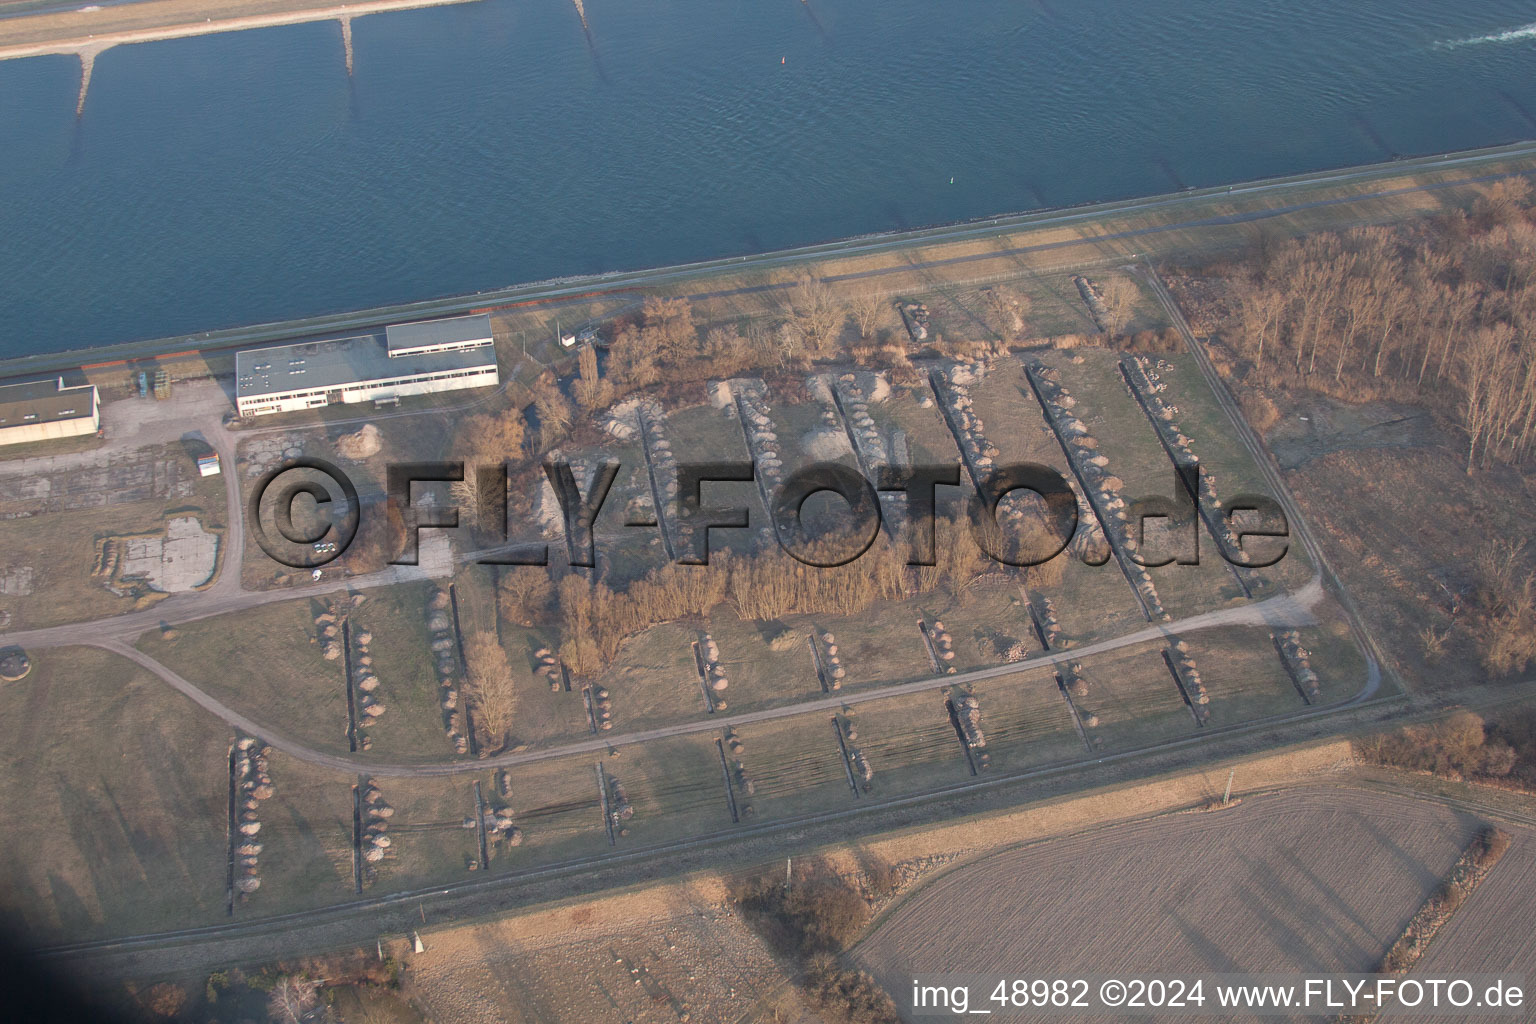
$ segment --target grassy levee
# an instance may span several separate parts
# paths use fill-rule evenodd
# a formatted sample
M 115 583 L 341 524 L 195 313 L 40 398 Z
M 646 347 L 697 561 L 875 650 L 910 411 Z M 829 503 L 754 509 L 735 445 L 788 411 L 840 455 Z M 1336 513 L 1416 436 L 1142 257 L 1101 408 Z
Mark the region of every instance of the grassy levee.
M 0 865 L 0 913 L 22 941 L 39 944 L 67 939 L 171 929 L 223 919 L 225 899 L 229 729 L 125 659 L 89 648 L 58 648 L 36 653 L 33 670 L 24 680 L 0 685 Z
M 494 872 L 499 865 L 509 869 L 554 864 L 573 858 L 598 855 L 609 849 L 604 828 L 595 765 L 604 758 L 595 755 L 563 758 L 518 767 L 511 772 L 511 792 L 507 802 L 514 808 L 519 826 L 525 830 L 525 843 L 510 856 L 491 863 Z
M 1259 627 L 1233 627 L 1221 630 L 1194 633 L 1185 638 L 1209 694 L 1210 726 L 1222 726 L 1296 711 L 1304 706 L 1304 700 L 1290 679 L 1270 640 L 1269 630 Z
M 955 784 L 969 777 L 967 765 L 960 743 L 945 711 L 943 696 L 936 691 L 879 700 L 859 705 L 850 717 L 858 731 L 858 744 L 874 769 L 873 792 L 877 798 L 913 793 L 939 785 Z
M 269 757 L 274 796 L 261 802 L 258 812 L 261 829 L 255 837 L 263 847 L 259 856 L 260 889 L 237 903 L 236 916 L 259 916 L 284 913 L 347 900 L 353 892 L 352 844 L 353 828 L 352 776 L 316 768 L 274 749 Z

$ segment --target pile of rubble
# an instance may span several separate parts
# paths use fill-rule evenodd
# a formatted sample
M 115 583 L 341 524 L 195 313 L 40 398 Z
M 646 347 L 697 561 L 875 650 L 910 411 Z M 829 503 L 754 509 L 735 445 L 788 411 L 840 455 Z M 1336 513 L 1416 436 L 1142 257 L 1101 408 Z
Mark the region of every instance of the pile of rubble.
M 759 487 L 771 511 L 772 505 L 769 497 L 781 491 L 784 480 L 784 473 L 778 436 L 770 413 L 772 408 L 767 401 L 767 388 L 760 379 L 744 379 L 733 382 L 741 415 L 741 423 L 749 452 L 754 462 Z M 764 541 L 772 541 L 772 535 L 764 535 Z
M 1127 556 L 1134 555 L 1139 547 L 1122 491 L 1124 482 L 1109 472 L 1109 463 L 1085 424 L 1071 411 L 1077 403 L 1060 382 L 1059 373 L 1048 367 L 1032 365 L 1025 368 L 1045 407 L 1076 473 L 1093 494 L 1106 517 L 1102 521 L 1105 530 L 1112 532 L 1115 546 Z M 1150 575 L 1145 567 L 1128 557 L 1122 559 L 1122 567 L 1139 593 L 1150 617 L 1155 620 L 1168 618 Z
M 1168 654 L 1170 662 L 1179 676 L 1186 696 L 1197 721 L 1203 724 L 1209 719 L 1209 697 L 1193 657 L 1190 653 L 1187 641 L 1178 638 L 1169 645 Z
M 750 776 L 741 758 L 744 751 L 744 743 L 734 728 L 726 728 L 723 734 L 723 739 L 726 749 L 731 753 L 730 769 L 734 785 L 747 797 L 753 797 L 756 792 L 755 782 Z M 750 800 L 745 800 L 738 805 L 738 813 L 743 818 L 749 818 L 755 815 L 755 809 Z
M 709 704 L 715 710 L 723 710 L 727 708 L 727 703 L 721 695 L 729 687 L 729 681 L 722 663 L 719 647 L 709 632 L 702 632 L 697 643 L 698 656 L 703 677 L 703 684 L 709 692 Z
M 369 423 L 363 426 L 356 432 L 340 436 L 335 443 L 336 451 L 342 458 L 356 462 L 363 461 L 377 454 L 381 448 L 381 435 L 376 425 Z
M 1310 653 L 1301 643 L 1299 633 L 1295 630 L 1281 630 L 1272 635 L 1289 671 L 1309 703 L 1317 703 L 1321 698 L 1319 677 L 1310 664 Z
M 458 754 L 468 753 L 467 727 L 460 686 L 460 673 L 457 656 L 457 647 L 451 620 L 451 597 L 446 590 L 436 589 L 429 600 L 427 625 L 429 636 L 429 646 L 434 658 L 439 687 L 439 701 L 447 736 Z
M 359 838 L 360 853 L 364 862 L 369 865 L 375 865 L 383 860 L 392 843 L 388 835 L 389 821 L 394 816 L 394 808 L 385 801 L 377 784 L 369 778 L 360 788 L 363 830 Z
M 1076 699 L 1088 697 L 1090 691 L 1083 669 L 1082 662 L 1072 661 L 1061 664 L 1058 670 L 1059 678 L 1063 688 L 1071 698 Z
M 607 797 L 607 808 L 611 824 L 618 835 L 627 837 L 628 829 L 622 825 L 633 817 L 634 812 L 625 789 L 616 777 L 609 775 L 607 779 L 608 792 Z
M 384 714 L 386 706 L 376 698 L 379 680 L 374 671 L 370 647 L 373 638 L 371 632 L 364 630 L 353 635 L 357 715 L 356 731 L 359 747 L 364 750 L 371 749 L 372 742 L 366 731 L 367 726 Z
M 1092 281 L 1081 275 L 1076 275 L 1073 280 L 1090 312 L 1095 324 L 1102 333 L 1108 333 L 1110 323 L 1112 319 L 1096 286 Z
M 515 814 L 511 807 L 503 805 L 494 809 L 487 807 L 482 815 L 481 826 L 484 830 L 488 843 L 488 853 L 500 852 L 499 847 L 513 848 L 521 846 L 524 840 L 523 831 L 515 824 Z
M 1005 635 L 1000 635 L 993 638 L 992 642 L 996 653 L 1005 663 L 1015 663 L 1020 662 L 1028 658 L 1032 651 L 1031 645 L 1024 640 Z
M 1177 421 L 1179 407 L 1167 403 L 1162 396 L 1168 386 L 1164 378 L 1176 368 L 1165 360 L 1138 356 L 1124 361 L 1127 385 L 1131 393 L 1145 408 L 1165 449 L 1176 465 L 1199 467 L 1200 461 L 1192 446 L 1194 441 L 1182 431 Z M 1199 473 L 1198 500 L 1203 519 L 1216 533 L 1226 552 L 1241 561 L 1241 540 L 1231 523 L 1216 492 L 1215 477 L 1201 469 Z
M 889 449 L 869 411 L 870 404 L 877 400 L 860 383 L 859 376 L 852 373 L 845 373 L 837 377 L 835 384 L 839 398 L 839 404 L 848 417 L 848 433 L 854 440 L 859 458 L 867 473 L 871 474 L 893 461 L 893 451 Z M 883 379 L 876 378 L 883 385 Z
M 846 675 L 846 671 L 842 664 L 835 635 L 829 630 L 820 634 L 822 646 L 820 653 L 820 666 L 830 690 L 839 690 Z
M 261 830 L 258 809 L 261 802 L 273 796 L 275 792 L 268 769 L 269 747 L 249 737 L 242 737 L 236 744 L 232 768 L 236 802 L 234 848 L 236 873 L 235 888 L 243 897 L 259 890 L 258 858 L 263 846 L 257 837 Z
M 925 303 L 915 302 L 901 302 L 896 305 L 899 312 L 913 342 L 920 345 L 926 342 L 929 336 L 929 310 Z

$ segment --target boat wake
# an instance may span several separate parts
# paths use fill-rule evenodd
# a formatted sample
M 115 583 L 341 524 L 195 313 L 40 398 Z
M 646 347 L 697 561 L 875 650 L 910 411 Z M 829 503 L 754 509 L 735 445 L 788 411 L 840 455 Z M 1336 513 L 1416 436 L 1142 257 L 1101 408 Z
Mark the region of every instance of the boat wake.
M 1436 43 L 1435 48 L 1446 49 L 1485 44 L 1515 42 L 1525 40 L 1536 39 L 1536 22 L 1504 31 L 1456 40 Z

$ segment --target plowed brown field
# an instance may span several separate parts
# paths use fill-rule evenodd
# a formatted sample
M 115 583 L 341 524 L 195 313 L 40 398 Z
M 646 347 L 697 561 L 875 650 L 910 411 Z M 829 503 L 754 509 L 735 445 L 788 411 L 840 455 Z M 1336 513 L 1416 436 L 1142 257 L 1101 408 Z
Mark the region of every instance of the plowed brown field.
M 1346 790 L 1323 789 L 1256 797 L 1222 812 L 1165 817 L 1107 828 L 993 855 L 935 880 L 896 907 L 856 952 L 898 1001 L 916 973 L 994 973 L 1000 977 L 1071 977 L 1084 974 L 1156 975 L 1370 971 L 1471 839 L 1481 823 L 1470 815 L 1410 798 Z M 1487 930 L 1468 930 L 1469 921 L 1457 919 L 1445 945 L 1465 935 L 1468 948 L 1487 942 L 1489 962 L 1531 961 L 1531 940 L 1505 940 L 1510 928 L 1490 918 Z M 1506 868 L 1501 865 L 1463 913 L 1500 913 L 1500 888 L 1519 884 L 1519 862 L 1530 860 L 1533 841 L 1527 836 Z

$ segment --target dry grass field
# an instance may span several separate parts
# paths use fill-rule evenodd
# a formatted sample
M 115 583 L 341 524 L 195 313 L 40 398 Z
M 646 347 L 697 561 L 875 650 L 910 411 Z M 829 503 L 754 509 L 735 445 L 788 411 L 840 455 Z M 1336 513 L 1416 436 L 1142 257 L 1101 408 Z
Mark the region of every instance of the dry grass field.
M 368 723 L 366 730 L 374 757 L 391 761 L 428 760 L 452 755 L 452 745 L 447 739 L 440 708 L 435 668 L 427 629 L 428 603 L 435 586 L 426 582 L 375 589 L 349 616 L 352 635 L 370 634 L 369 655 L 373 660 L 372 669 L 380 681 L 373 697 L 387 708 L 384 714 Z M 354 677 L 361 669 L 354 664 Z
M 1402 638 L 1385 651 L 1393 667 L 1409 681 L 1428 688 L 1463 685 L 1486 678 L 1476 660 L 1476 647 L 1458 616 L 1477 587 L 1472 556 L 1492 538 L 1523 538 L 1529 531 L 1531 481 L 1502 471 L 1468 476 L 1463 469 L 1464 456 L 1438 445 L 1433 447 L 1335 451 L 1310 460 L 1288 474 L 1288 483 L 1328 551 L 1333 565 L 1377 636 Z M 1421 638 L 1427 629 L 1445 637 L 1443 658 L 1428 658 Z
M 720 885 L 710 878 L 673 885 L 659 886 L 479 924 L 423 932 L 427 952 L 411 956 L 406 989 L 438 1024 L 551 1024 L 562 1021 L 626 1021 L 635 1024 L 674 1024 L 684 1017 L 695 1024 L 735 1024 L 743 1019 L 815 1024 L 787 989 L 786 973 L 759 938 L 724 905 Z
M 342 660 L 326 661 L 315 638 L 314 612 L 320 607 L 306 597 L 194 622 L 179 627 L 171 640 L 155 629 L 139 638 L 139 648 L 236 710 L 319 749 L 348 753 L 346 688 Z
M 1481 826 L 1468 815 L 1415 799 L 1342 789 L 1312 789 L 1254 797 L 1222 812 L 1173 816 L 1117 825 L 988 855 L 933 880 L 895 906 L 856 949 L 856 957 L 900 1000 L 915 973 L 956 970 L 1014 976 L 1024 964 L 1037 975 L 1185 973 L 1369 971 Z M 1502 866 L 1490 877 L 1489 888 L 1520 878 Z
M 87 648 L 57 648 L 38 653 L 32 673 L 22 681 L 0 685 L 0 867 L 0 913 L 17 934 L 37 943 L 175 928 L 222 918 L 224 908 L 229 732 L 224 725 L 125 659 Z

